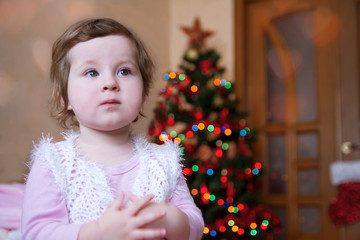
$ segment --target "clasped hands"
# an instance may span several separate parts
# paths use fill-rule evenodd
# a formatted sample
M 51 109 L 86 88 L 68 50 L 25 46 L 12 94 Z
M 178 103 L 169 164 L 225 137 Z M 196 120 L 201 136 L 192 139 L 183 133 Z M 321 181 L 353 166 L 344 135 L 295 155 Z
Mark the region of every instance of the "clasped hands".
M 103 240 L 158 240 L 162 239 L 175 240 L 179 239 L 183 240 L 188 239 L 189 231 L 189 223 L 186 215 L 176 207 L 166 203 L 152 203 L 153 195 L 149 195 L 141 198 L 136 197 L 132 195 L 129 196 L 131 202 L 128 206 L 124 207 L 124 194 L 120 193 L 119 197 L 115 199 L 98 221 L 96 222 L 100 233 L 100 239 Z

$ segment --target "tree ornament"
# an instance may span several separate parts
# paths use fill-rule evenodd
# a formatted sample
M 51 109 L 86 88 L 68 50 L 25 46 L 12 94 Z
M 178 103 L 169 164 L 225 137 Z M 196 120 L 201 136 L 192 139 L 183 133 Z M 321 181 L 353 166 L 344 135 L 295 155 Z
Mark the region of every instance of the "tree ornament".
M 200 65 L 200 69 L 202 73 L 203 74 L 207 75 L 207 73 L 208 75 L 211 69 L 212 69 L 212 65 L 211 61 L 207 60 L 204 60 L 199 63 Z
M 212 35 L 214 33 L 211 31 L 206 31 L 201 28 L 201 24 L 199 18 L 196 18 L 192 27 L 181 27 L 181 28 L 189 37 L 189 46 L 194 46 L 197 48 L 202 48 L 204 45 L 204 40 L 208 37 Z
M 191 48 L 187 51 L 186 56 L 187 58 L 192 61 L 196 61 L 197 60 L 199 56 L 198 52 L 195 48 Z
M 215 95 L 215 97 L 213 99 L 213 104 L 215 107 L 219 107 L 223 106 L 224 101 L 223 100 L 219 95 Z

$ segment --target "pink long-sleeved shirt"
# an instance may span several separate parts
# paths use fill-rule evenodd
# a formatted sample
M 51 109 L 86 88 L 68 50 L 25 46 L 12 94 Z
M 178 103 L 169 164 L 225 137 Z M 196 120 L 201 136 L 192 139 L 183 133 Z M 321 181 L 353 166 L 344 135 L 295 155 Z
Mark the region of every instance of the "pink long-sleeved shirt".
M 23 208 L 22 224 L 23 240 L 40 240 L 44 239 L 61 240 L 65 239 L 69 240 L 73 240 L 77 239 L 81 225 L 69 224 L 68 211 L 65 201 L 57 186 L 53 175 L 41 161 L 37 159 L 33 159 L 33 164 L 27 180 Z M 183 178 L 178 181 L 178 188 L 184 190 L 189 194 L 175 194 L 176 198 L 171 198 L 169 203 L 177 207 L 181 210 L 188 216 L 190 225 L 190 240 L 196 240 L 201 238 L 204 225 L 202 215 L 199 209 L 196 207 L 187 187 L 185 180 Z M 122 191 L 127 196 L 130 193 L 133 181 L 136 176 L 139 169 L 139 158 L 135 154 L 131 159 L 119 166 L 105 167 L 105 171 L 109 178 L 111 187 L 115 190 L 115 195 L 117 195 Z M 125 204 L 129 201 L 126 196 Z

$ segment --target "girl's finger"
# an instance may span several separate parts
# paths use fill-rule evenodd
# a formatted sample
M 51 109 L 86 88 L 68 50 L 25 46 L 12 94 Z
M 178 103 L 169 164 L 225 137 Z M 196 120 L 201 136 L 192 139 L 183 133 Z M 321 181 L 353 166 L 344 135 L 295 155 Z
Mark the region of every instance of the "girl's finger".
M 165 217 L 166 215 L 166 211 L 164 210 L 160 210 L 153 212 L 149 213 L 139 216 L 135 217 L 134 226 L 136 228 L 140 228 L 152 223 L 160 219 Z
M 111 208 L 115 210 L 120 210 L 122 208 L 124 197 L 124 195 L 121 191 L 119 195 L 117 198 L 116 198 L 110 206 L 109 208 Z
M 152 239 L 150 240 L 157 239 L 164 239 L 166 235 L 166 230 L 162 228 L 158 228 L 160 229 L 138 229 L 134 231 L 133 232 L 132 237 L 135 239 Z
M 139 211 L 148 205 L 153 198 L 154 197 L 152 194 L 141 198 L 139 198 L 132 202 L 128 208 L 127 208 L 130 214 L 133 216 L 137 215 Z

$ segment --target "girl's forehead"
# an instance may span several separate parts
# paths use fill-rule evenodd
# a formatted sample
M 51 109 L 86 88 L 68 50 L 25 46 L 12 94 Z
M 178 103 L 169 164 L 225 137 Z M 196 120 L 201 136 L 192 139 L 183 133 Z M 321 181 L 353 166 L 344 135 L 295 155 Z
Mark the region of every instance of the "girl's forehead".
M 79 58 L 86 57 L 95 58 L 107 56 L 112 56 L 137 58 L 137 49 L 135 44 L 132 40 L 127 37 L 120 35 L 111 35 L 103 37 L 98 37 L 82 42 L 80 42 L 75 45 L 69 50 L 68 55 L 71 59 L 81 57 Z

